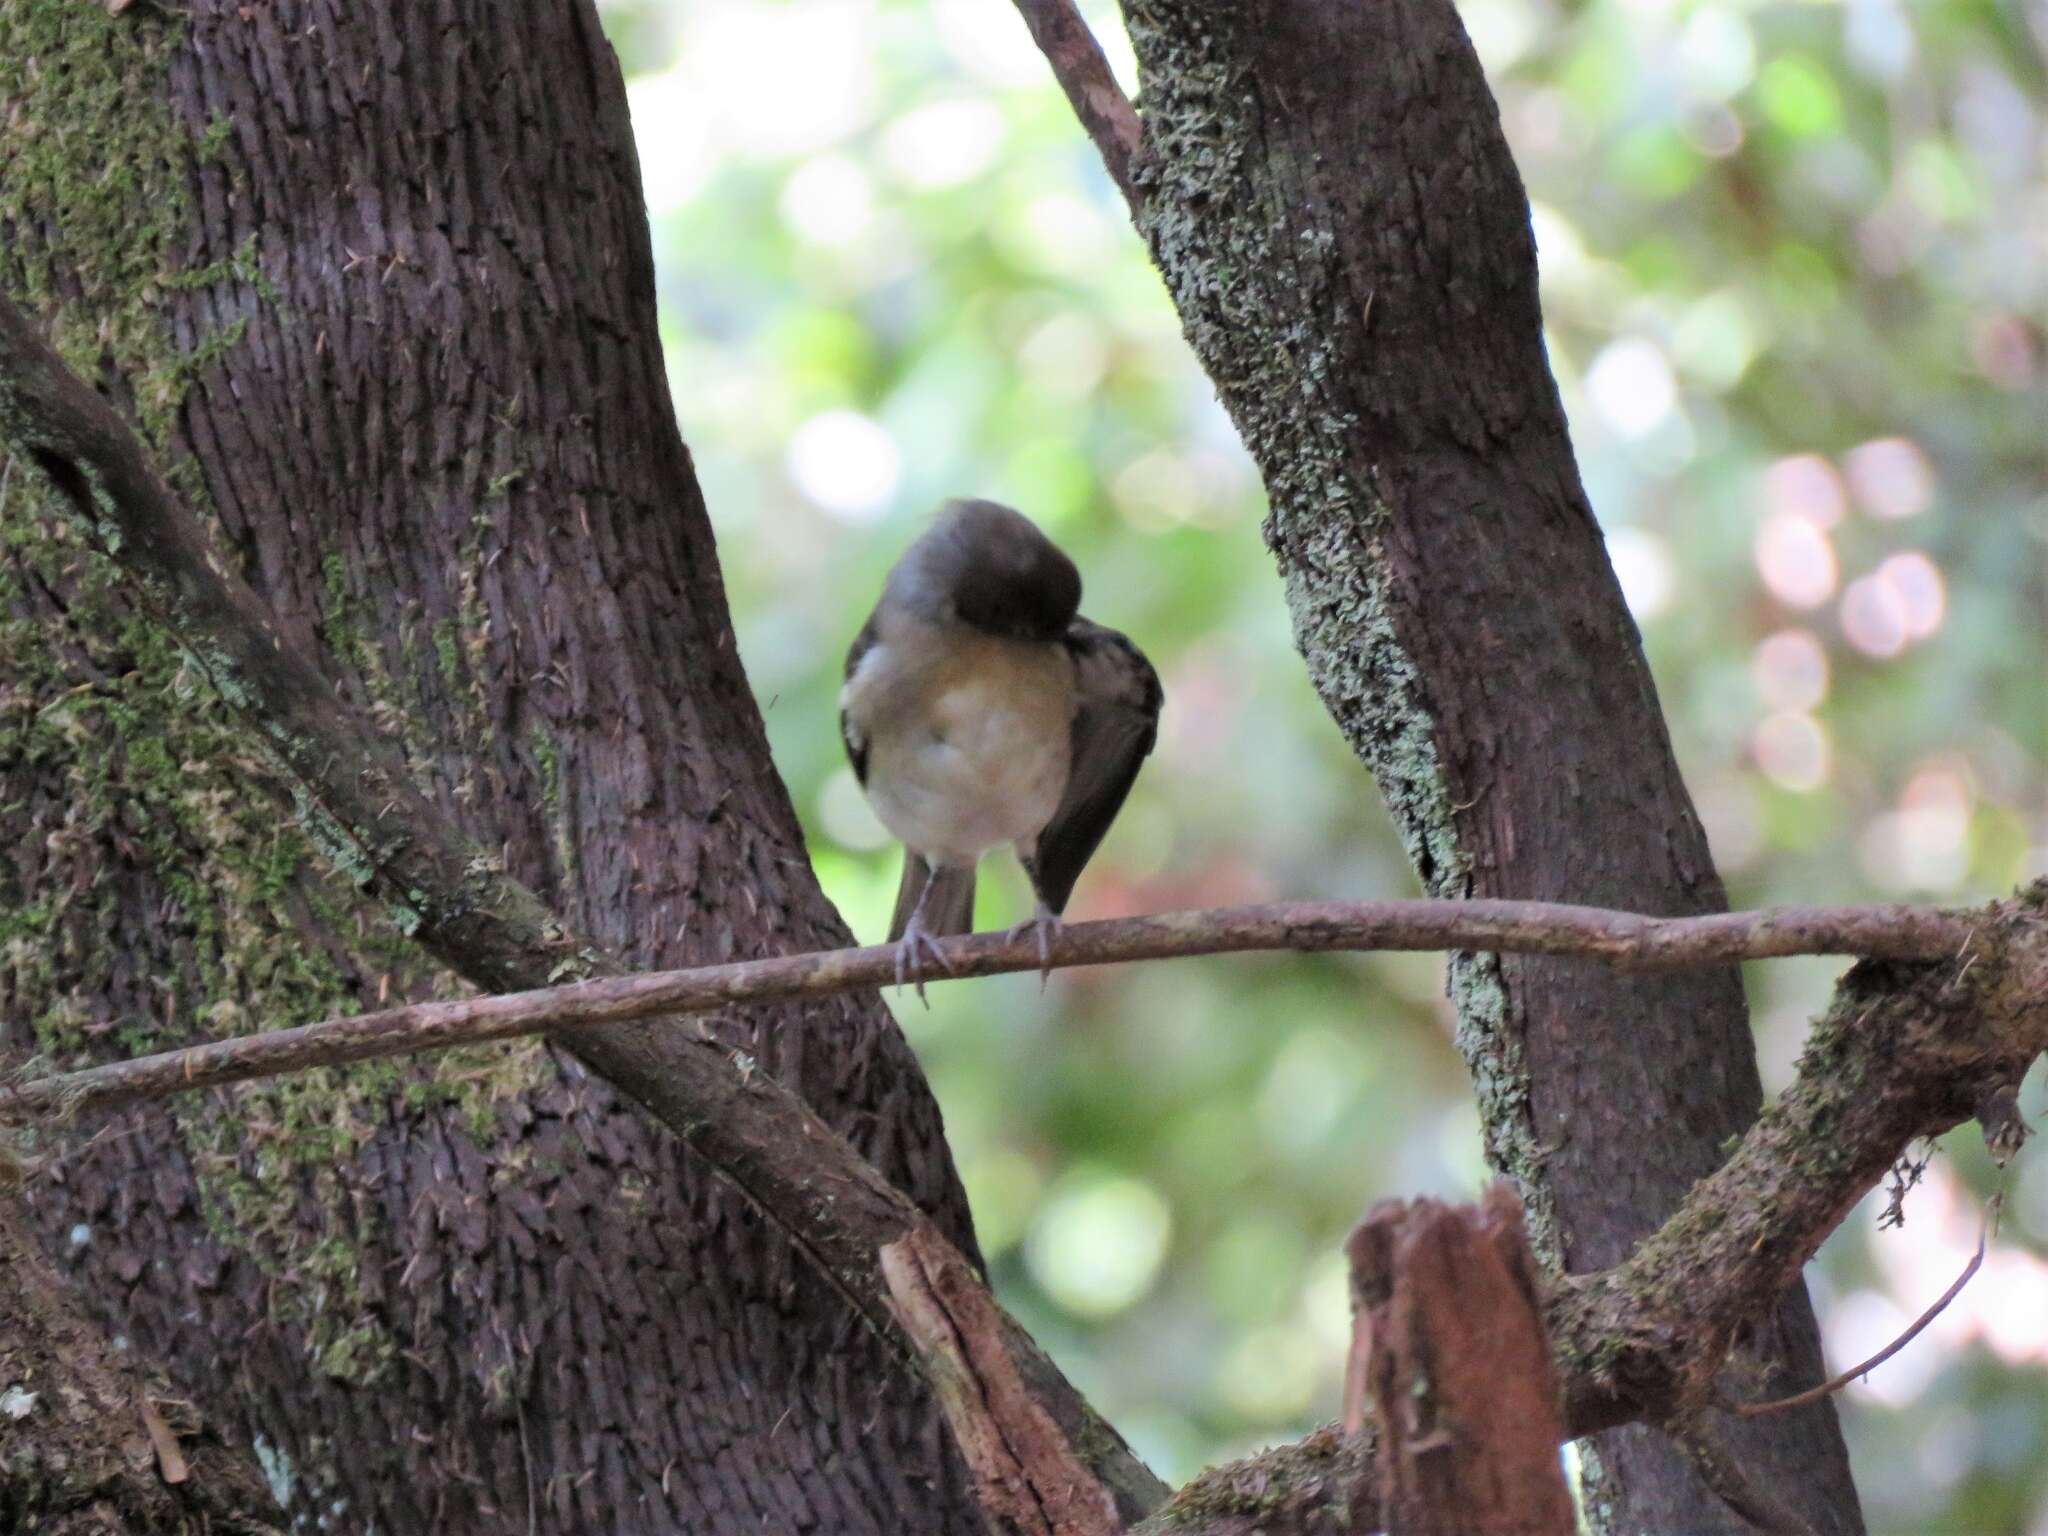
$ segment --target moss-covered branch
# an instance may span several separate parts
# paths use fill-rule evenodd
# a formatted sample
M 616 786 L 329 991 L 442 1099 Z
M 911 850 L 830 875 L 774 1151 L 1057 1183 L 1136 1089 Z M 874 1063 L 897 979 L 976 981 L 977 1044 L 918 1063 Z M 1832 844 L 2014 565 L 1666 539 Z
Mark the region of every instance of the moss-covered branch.
M 1867 961 L 1850 970 L 1808 1038 L 1793 1084 L 1764 1113 L 1718 1170 L 1698 1184 L 1674 1215 L 1618 1267 L 1560 1282 L 1551 1308 L 1554 1343 L 1567 1380 L 1569 1418 L 1578 1432 L 1639 1418 L 1670 1423 L 1704 1410 L 1728 1347 L 1796 1277 L 1824 1240 L 1918 1138 L 1932 1137 L 1977 1117 L 2002 1160 L 2023 1133 L 2009 1101 L 2032 1061 L 2048 1050 L 2048 880 L 2017 897 L 1988 905 L 1968 946 L 1951 960 L 1930 966 Z

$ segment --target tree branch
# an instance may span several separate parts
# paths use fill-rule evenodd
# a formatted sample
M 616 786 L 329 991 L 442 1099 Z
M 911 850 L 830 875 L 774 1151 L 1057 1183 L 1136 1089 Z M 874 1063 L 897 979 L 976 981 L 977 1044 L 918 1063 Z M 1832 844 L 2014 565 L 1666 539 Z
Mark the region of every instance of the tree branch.
M 1135 220 L 1140 211 L 1140 197 L 1133 175 L 1133 163 L 1141 147 L 1142 127 L 1137 113 L 1112 75 L 1103 52 L 1071 0 L 1016 0 L 1017 7 L 1086 132 L 1095 144 L 1107 170 L 1123 194 Z
M 283 641 L 261 600 L 212 548 L 205 530 L 157 474 L 130 428 L 40 338 L 12 302 L 0 294 L 0 444 L 49 477 L 91 546 L 119 567 L 147 612 L 173 634 L 276 767 L 308 832 L 341 872 L 380 899 L 398 927 L 471 983 L 491 991 L 543 988 L 568 977 L 624 976 L 621 960 L 566 928 L 540 900 L 455 829 L 412 784 L 401 760 L 339 696 L 310 660 Z M 851 1307 L 935 1383 L 953 1366 L 899 1327 L 880 1265 L 880 1250 L 914 1234 L 925 1249 L 947 1242 L 925 1215 L 798 1097 L 745 1056 L 697 1031 L 593 1027 L 563 1042 L 579 1058 L 649 1111 L 746 1194 L 841 1291 Z M 1156 1504 L 1166 1490 L 991 1297 L 1014 1375 L 1130 1519 Z M 980 1284 L 963 1258 L 965 1283 Z
M 1829 1011 L 1816 1022 L 1792 1087 L 1751 1127 L 1719 1170 L 1697 1184 L 1671 1218 L 1621 1264 L 1594 1274 L 1550 1279 L 1544 1314 L 1561 1385 L 1565 1435 L 1576 1438 L 1640 1420 L 1684 1434 L 1718 1403 L 1715 1382 L 1737 1340 L 1771 1320 L 1780 1295 L 1848 1212 L 1879 1182 L 1906 1146 L 1976 1116 L 2003 1156 L 2020 1134 L 2010 1119 L 2011 1089 L 2048 1047 L 2048 878 L 2014 896 L 1981 909 L 1966 952 L 1930 965 L 1867 960 L 1844 976 Z M 1358 1506 L 1374 1425 L 1356 1442 L 1331 1429 L 1202 1475 L 1146 1520 L 1133 1536 L 1341 1536 L 1373 1513 Z
M 1416 900 L 1368 903 L 1304 902 L 1163 914 L 1065 926 L 1051 943 L 1051 968 L 1258 950 L 1332 951 L 1465 950 L 1587 956 L 1630 969 L 1700 966 L 1798 954 L 1844 954 L 1898 960 L 1940 960 L 1958 955 L 1988 916 L 1900 905 L 1776 909 L 1684 918 L 1661 918 L 1544 902 Z M 570 1031 L 703 1014 L 732 1006 L 812 998 L 889 983 L 896 972 L 893 946 L 830 951 L 586 981 L 524 992 L 410 1006 L 213 1042 L 22 1082 L 0 1093 L 0 1115 L 107 1106 L 290 1072 L 546 1033 L 562 1038 Z M 944 963 L 956 978 L 1038 969 L 1036 941 L 987 933 L 942 941 Z
M 1566 1382 L 1567 1418 L 1576 1433 L 1642 1418 L 1662 1423 L 1704 1410 L 1713 1401 L 1712 1382 L 1732 1344 L 1765 1315 L 1766 1303 L 1793 1283 L 1826 1236 L 1885 1175 L 1908 1144 L 1987 1113 L 1987 1140 L 2003 1133 L 1995 1109 L 2048 1047 L 2048 879 L 2012 898 L 1987 905 L 1965 953 L 1944 964 L 1915 967 L 1867 961 L 1851 969 L 1810 1034 L 1794 1082 L 1764 1113 L 1715 1172 L 1698 1182 L 1675 1213 L 1619 1266 L 1559 1282 L 1551 1306 L 1551 1334 Z

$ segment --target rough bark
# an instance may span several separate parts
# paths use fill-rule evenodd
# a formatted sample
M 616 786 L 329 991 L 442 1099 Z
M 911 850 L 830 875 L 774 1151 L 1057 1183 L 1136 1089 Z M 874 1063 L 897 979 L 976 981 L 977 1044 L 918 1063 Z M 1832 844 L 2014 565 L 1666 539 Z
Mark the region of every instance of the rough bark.
M 0 1151 L 0 1529 L 46 1536 L 125 1536 L 143 1530 L 169 1536 L 283 1536 L 276 1503 L 248 1452 L 221 1433 L 82 1312 L 70 1286 L 36 1247 L 19 1196 L 20 1169 Z
M 31 0 L 0 11 L 0 97 L 13 151 L 0 162 L 0 282 L 50 316 L 68 356 L 108 380 L 294 640 L 398 741 L 427 793 L 575 926 L 643 964 L 685 964 L 845 943 L 846 933 L 817 892 L 732 647 L 709 526 L 669 409 L 653 321 L 651 269 L 619 74 L 589 6 L 199 4 L 172 12 Z M 57 1148 L 34 1205 L 53 1252 L 118 1326 L 257 1447 L 294 1512 L 402 1531 L 570 1530 L 975 1529 L 979 1523 L 930 1398 L 808 1262 L 605 1087 L 554 1053 L 532 1050 L 425 1071 L 367 1067 L 81 1129 Z M 309 836 L 250 791 L 247 748 L 169 639 L 17 483 L 8 509 L 0 737 L 0 1005 L 66 1064 L 276 1021 L 306 1021 L 444 985 L 349 883 L 323 875 Z M 964 1205 L 922 1077 L 873 995 L 717 1017 L 719 1038 L 798 1091 L 972 1253 Z
M 275 790 L 322 849 L 431 956 L 477 987 L 543 987 L 563 974 L 597 977 L 597 995 L 639 987 L 616 952 L 562 922 L 417 792 L 404 765 L 295 647 L 281 640 L 250 587 L 222 569 L 205 530 L 154 472 L 129 427 L 42 342 L 12 302 L 0 295 L 0 441 L 58 491 L 87 547 L 116 567 L 147 617 L 173 635 L 276 782 L 252 774 L 249 791 Z M 817 1266 L 873 1328 L 917 1360 L 964 1447 L 953 1394 L 954 1361 L 900 1326 L 885 1276 L 887 1249 L 908 1238 L 951 1257 L 945 1267 L 1007 1335 L 1004 1348 L 1041 1414 L 1090 1446 L 1105 1476 L 1142 1510 L 1163 1491 L 1012 1320 L 1004 1316 L 958 1251 L 906 1197 L 789 1089 L 708 1027 L 653 1010 L 653 1027 L 620 1027 L 621 1019 L 549 1035 L 634 1101 L 752 1201 L 762 1216 Z M 288 1029 L 196 1048 L 205 1056 L 269 1050 L 298 1033 Z M 814 952 L 810 961 L 832 967 L 844 950 Z M 157 1062 L 195 1059 L 190 1049 L 157 1054 Z M 121 1074 L 147 1057 L 92 1068 Z M 749 971 L 744 965 L 706 967 L 713 974 Z
M 1565 900 L 1677 915 L 1720 910 L 1726 899 L 1676 766 L 1644 658 L 1585 497 L 1544 353 L 1528 207 L 1480 67 L 1449 0 L 1125 1 L 1142 80 L 1138 218 L 1189 335 L 1264 476 L 1271 504 L 1266 533 L 1286 582 L 1298 641 L 1324 703 L 1377 778 L 1426 888 L 1435 895 Z M 1760 1084 L 1736 974 L 1620 978 L 1581 960 L 1465 955 L 1453 959 L 1452 986 L 1495 1165 L 1519 1183 L 1539 1250 L 1572 1273 L 1616 1264 L 1714 1167 L 1760 1106 Z M 1601 1437 L 1588 1459 L 1588 1509 L 1603 1530 L 1740 1530 L 1661 1435 L 1631 1428 Z M 1820 1532 L 1857 1532 L 1861 1518 L 1830 1403 L 1730 1431 L 1733 1453 Z M 1821 1360 L 1810 1305 L 1798 1289 L 1751 1341 L 1774 1391 L 1818 1380 Z

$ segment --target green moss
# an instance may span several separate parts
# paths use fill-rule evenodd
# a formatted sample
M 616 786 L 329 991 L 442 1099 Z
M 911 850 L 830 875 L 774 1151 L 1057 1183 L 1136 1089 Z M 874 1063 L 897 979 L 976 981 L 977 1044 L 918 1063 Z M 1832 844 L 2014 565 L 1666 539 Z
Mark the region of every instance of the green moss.
M 451 689 L 460 688 L 462 681 L 461 655 L 453 622 L 449 620 L 440 620 L 434 627 L 434 643 L 443 679 Z
M 410 992 L 424 968 L 401 934 L 419 924 L 418 911 L 378 912 L 358 891 L 375 856 L 308 803 L 287 818 L 265 788 L 264 750 L 238 714 L 250 705 L 226 656 L 189 653 L 138 605 L 136 585 L 95 550 L 112 530 L 75 527 L 35 474 L 13 464 L 0 497 L 0 782 L 34 782 L 41 794 L 6 806 L 11 830 L 39 840 L 49 859 L 34 890 L 12 888 L 13 866 L 0 860 L 0 1012 L 28 1022 L 38 1050 L 57 1065 L 172 1046 L 192 1038 L 282 1027 L 355 1012 L 367 1000 Z M 193 136 L 169 112 L 163 80 L 185 30 L 175 9 L 21 0 L 0 6 L 0 287 L 42 318 L 57 349 L 89 379 L 112 382 L 161 462 L 192 384 L 243 340 L 248 322 L 239 319 L 179 348 L 165 318 L 178 294 L 222 284 L 274 306 L 252 241 L 222 261 L 180 268 L 193 210 L 188 181 L 195 162 L 232 159 L 232 121 L 217 116 Z M 399 1342 L 361 1290 L 358 1218 L 341 1174 L 405 1088 L 412 1103 L 455 1106 L 473 1135 L 493 1136 L 499 1099 L 533 1081 L 540 1048 L 443 1062 L 415 1094 L 419 1070 L 378 1063 L 281 1079 L 179 1103 L 172 1112 L 198 1180 L 202 1214 L 213 1231 L 275 1276 L 279 1319 L 301 1329 L 318 1369 L 352 1381 L 375 1380 Z M 324 628 L 336 656 L 378 695 L 386 721 L 408 722 L 338 556 L 327 561 Z M 111 853 L 153 871 L 157 898 L 143 918 L 123 881 L 104 881 Z M 212 513 L 195 465 L 171 463 L 172 480 L 202 517 Z M 169 959 L 162 975 L 121 983 L 135 945 Z M 67 621 L 56 627 L 28 603 L 28 582 L 61 595 Z M 140 990 L 144 1006 L 108 1019 L 103 1000 Z
M 193 351 L 181 354 L 161 321 L 157 303 L 167 288 L 205 286 L 231 274 L 232 267 L 178 271 L 175 260 L 190 212 L 188 168 L 199 153 L 218 151 L 222 138 L 193 139 L 171 115 L 160 87 L 171 56 L 183 42 L 184 21 L 172 12 L 140 7 L 115 18 L 105 7 L 19 0 L 0 9 L 0 117 L 8 122 L 8 152 L 0 173 L 0 284 L 47 317 L 54 346 L 89 377 L 111 371 L 127 382 L 144 435 L 159 446 L 166 440 L 191 375 L 241 338 L 237 328 L 204 338 Z
M 322 562 L 322 598 L 321 635 L 331 655 L 344 666 L 359 673 L 368 668 L 371 654 L 364 619 L 351 585 L 347 563 L 339 553 L 330 553 Z

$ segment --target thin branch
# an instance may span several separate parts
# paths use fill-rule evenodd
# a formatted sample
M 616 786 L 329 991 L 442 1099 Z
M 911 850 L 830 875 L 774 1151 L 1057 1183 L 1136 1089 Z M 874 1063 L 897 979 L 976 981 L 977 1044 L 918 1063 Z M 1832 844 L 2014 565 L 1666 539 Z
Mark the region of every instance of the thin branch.
M 1953 955 L 1980 921 L 1966 914 L 1905 906 L 1780 909 L 1686 918 L 1661 918 L 1542 902 L 1417 900 L 1370 903 L 1302 902 L 1162 914 L 1066 926 L 1051 942 L 1052 968 L 1257 950 L 1368 951 L 1451 949 L 1582 955 L 1630 968 L 1694 966 L 1794 954 L 1849 954 L 1898 960 L 1943 960 Z M 895 974 L 893 947 L 838 950 L 602 979 L 496 996 L 422 1004 L 219 1041 L 23 1082 L 0 1094 L 0 1115 L 20 1115 L 58 1107 L 101 1107 L 278 1074 L 545 1033 L 556 1035 L 654 1018 L 699 1015 L 734 1006 L 820 997 L 886 984 Z M 942 942 L 948 973 L 962 979 L 1038 968 L 1036 941 L 985 933 Z
M 1086 132 L 1095 144 L 1110 175 L 1123 194 L 1134 218 L 1139 215 L 1141 199 L 1132 172 L 1140 148 L 1142 131 L 1139 116 L 1113 76 L 1101 48 L 1071 0 L 1016 0 L 1017 7 Z
M 1985 1257 L 1989 1233 L 1988 1219 L 1980 1233 L 1975 1252 L 1953 1284 L 1900 1335 L 1877 1353 L 1861 1363 L 1806 1391 L 1767 1402 L 1738 1405 L 1734 1411 L 1741 1417 L 1760 1417 L 1799 1408 L 1839 1391 L 1893 1357 L 1931 1324 L 1955 1299 L 1979 1270 Z

